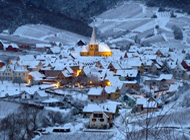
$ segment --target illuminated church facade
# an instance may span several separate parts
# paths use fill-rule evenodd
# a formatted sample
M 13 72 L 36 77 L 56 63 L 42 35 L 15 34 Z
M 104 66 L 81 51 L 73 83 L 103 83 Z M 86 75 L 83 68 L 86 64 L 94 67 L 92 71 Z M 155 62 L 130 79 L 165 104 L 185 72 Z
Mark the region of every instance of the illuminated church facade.
M 108 45 L 106 44 L 98 44 L 96 37 L 95 29 L 93 26 L 93 30 L 90 43 L 89 45 L 85 45 L 83 46 L 81 51 L 80 54 L 82 56 L 102 56 L 107 57 L 112 56 L 112 52 Z

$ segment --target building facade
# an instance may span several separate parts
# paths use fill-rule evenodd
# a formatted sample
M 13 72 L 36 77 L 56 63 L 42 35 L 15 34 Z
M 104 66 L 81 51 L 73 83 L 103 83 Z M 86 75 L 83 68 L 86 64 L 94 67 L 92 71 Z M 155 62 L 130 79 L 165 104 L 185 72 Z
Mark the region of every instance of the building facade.
M 0 70 L 0 80 L 3 81 L 10 81 L 14 82 L 19 83 L 27 82 L 28 80 L 28 72 L 29 74 L 28 70 L 23 67 L 17 65 L 13 65 L 9 64 L 11 65 L 3 66 Z

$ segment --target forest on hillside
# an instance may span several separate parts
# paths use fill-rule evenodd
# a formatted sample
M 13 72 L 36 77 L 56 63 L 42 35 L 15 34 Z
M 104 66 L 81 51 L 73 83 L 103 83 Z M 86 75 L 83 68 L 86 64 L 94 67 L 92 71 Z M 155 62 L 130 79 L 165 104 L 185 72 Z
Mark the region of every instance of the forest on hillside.
M 9 29 L 12 33 L 18 27 L 22 25 L 30 23 L 31 24 L 44 24 L 63 29 L 73 32 L 88 36 L 91 34 L 91 27 L 88 26 L 88 22 L 92 21 L 91 17 L 92 17 L 99 14 L 113 6 L 118 2 L 122 0 L 115 1 L 111 0 L 75 0 L 0 0 L 0 32 L 6 29 Z
M 27 24 L 44 24 L 52 26 L 58 28 L 81 34 L 87 36 L 91 35 L 91 27 L 87 26 L 91 22 L 93 17 L 100 14 L 108 9 L 113 7 L 120 2 L 125 1 L 130 1 L 128 0 L 0 0 L 0 32 L 8 28 L 12 33 L 17 28 L 22 25 Z M 176 8 L 180 9 L 184 12 L 190 13 L 190 0 L 132 0 L 135 1 L 140 1 L 144 3 L 148 6 L 165 7 Z

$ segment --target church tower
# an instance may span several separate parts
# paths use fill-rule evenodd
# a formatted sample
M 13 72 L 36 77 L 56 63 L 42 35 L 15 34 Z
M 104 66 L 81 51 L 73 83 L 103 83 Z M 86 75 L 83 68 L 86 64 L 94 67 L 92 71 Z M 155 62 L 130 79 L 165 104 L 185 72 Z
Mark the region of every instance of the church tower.
M 89 46 L 89 56 L 99 56 L 99 46 L 96 38 L 95 27 L 93 27 L 93 30 L 90 43 Z

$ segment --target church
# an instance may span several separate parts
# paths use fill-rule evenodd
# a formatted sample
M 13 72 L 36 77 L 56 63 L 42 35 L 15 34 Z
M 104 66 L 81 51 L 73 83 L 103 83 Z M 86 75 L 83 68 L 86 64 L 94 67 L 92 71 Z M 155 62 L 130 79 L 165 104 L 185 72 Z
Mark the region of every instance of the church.
M 83 46 L 81 51 L 80 54 L 82 56 L 100 56 L 107 57 L 112 56 L 112 52 L 108 45 L 106 44 L 98 44 L 96 37 L 95 29 L 93 26 L 93 30 L 90 43 L 89 45 L 85 45 Z

